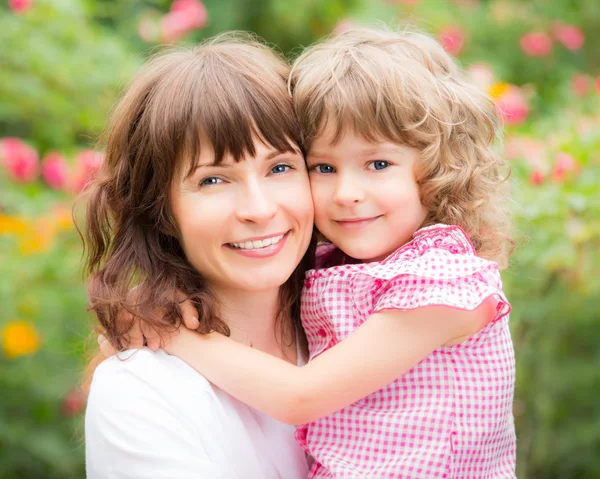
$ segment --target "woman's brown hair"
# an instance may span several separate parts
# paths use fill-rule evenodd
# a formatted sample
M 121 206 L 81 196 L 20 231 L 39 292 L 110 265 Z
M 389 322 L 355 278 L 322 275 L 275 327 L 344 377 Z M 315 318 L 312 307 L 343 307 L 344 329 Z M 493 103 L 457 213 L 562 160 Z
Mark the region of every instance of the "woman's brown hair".
M 195 169 L 201 147 L 210 147 L 218 164 L 228 154 L 236 161 L 255 154 L 255 141 L 259 140 L 281 151 L 296 151 L 300 142 L 300 131 L 286 85 L 289 68 L 286 62 L 271 49 L 248 35 L 228 33 L 193 48 L 169 50 L 150 59 L 135 77 L 116 107 L 103 136 L 106 150 L 105 163 L 91 188 L 86 210 L 84 241 L 87 248 L 86 270 L 90 277 L 88 291 L 91 309 L 95 312 L 105 334 L 114 345 L 121 346 L 129 327 L 116 319 L 123 310 L 145 321 L 158 332 L 173 330 L 181 322 L 180 292 L 196 306 L 200 322 L 199 333 L 217 331 L 229 335 L 229 329 L 219 317 L 216 301 L 201 276 L 188 261 L 177 238 L 179 230 L 170 210 L 170 186 L 177 172 L 189 174 Z M 291 314 L 293 321 L 299 322 L 299 299 L 303 275 L 310 253 L 280 290 L 280 319 Z M 165 314 L 157 318 L 157 310 Z

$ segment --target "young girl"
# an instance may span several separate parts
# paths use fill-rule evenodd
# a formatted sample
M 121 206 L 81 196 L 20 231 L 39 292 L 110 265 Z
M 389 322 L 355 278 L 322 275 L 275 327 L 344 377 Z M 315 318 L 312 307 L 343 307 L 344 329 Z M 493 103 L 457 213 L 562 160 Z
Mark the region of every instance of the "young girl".
M 302 301 L 302 319 L 310 347 L 310 363 L 300 368 L 217 334 L 201 336 L 183 328 L 165 348 L 188 363 L 217 386 L 264 413 L 299 426 L 296 437 L 315 461 L 309 478 L 514 478 L 515 438 L 512 411 L 514 380 L 514 355 L 508 324 L 510 306 L 504 295 L 498 268 L 506 264 L 509 246 L 502 163 L 492 147 L 497 125 L 493 103 L 466 82 L 451 57 L 433 40 L 422 34 L 357 29 L 315 46 L 300 56 L 293 69 L 291 84 L 297 112 L 302 124 L 318 231 L 331 243 L 319 246 L 316 269 L 307 272 Z M 263 246 L 243 244 L 232 247 L 254 249 Z M 224 179 L 213 188 L 227 187 Z

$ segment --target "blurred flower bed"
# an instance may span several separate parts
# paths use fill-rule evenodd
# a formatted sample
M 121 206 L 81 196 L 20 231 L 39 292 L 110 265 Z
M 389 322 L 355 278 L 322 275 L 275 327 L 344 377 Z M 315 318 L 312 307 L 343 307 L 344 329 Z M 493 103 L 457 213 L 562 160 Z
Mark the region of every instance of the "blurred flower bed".
M 326 34 L 341 31 L 362 20 L 406 21 L 437 36 L 448 51 L 459 58 L 473 82 L 492 96 L 505 123 L 504 153 L 511 163 L 517 249 L 503 280 L 513 306 L 512 323 L 518 363 L 515 414 L 518 431 L 518 474 L 519 478 L 600 478 L 600 414 L 597 405 L 600 388 L 600 66 L 600 11 L 596 0 L 569 1 L 463 0 L 443 1 L 307 0 L 294 7 L 280 0 L 259 2 L 186 0 L 138 2 L 9 0 L 0 13 L 0 266 L 0 478 L 84 478 L 82 420 L 85 398 L 78 386 L 86 360 L 86 344 L 94 320 L 88 316 L 81 272 L 81 244 L 71 218 L 72 202 L 101 165 L 104 156 L 93 148 L 105 118 L 124 84 L 148 54 L 164 43 L 193 42 L 227 29 L 250 29 L 290 53 Z

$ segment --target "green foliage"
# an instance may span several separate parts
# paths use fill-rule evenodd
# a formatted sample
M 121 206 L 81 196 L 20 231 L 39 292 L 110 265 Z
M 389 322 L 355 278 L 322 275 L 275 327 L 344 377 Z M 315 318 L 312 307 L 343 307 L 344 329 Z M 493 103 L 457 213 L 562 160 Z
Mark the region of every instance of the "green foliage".
M 454 25 L 466 35 L 457 57 L 466 68 L 485 62 L 494 72 L 492 91 L 502 102 L 507 84 L 514 86 L 527 108 L 526 122 L 516 125 L 507 117 L 506 153 L 511 159 L 517 248 L 504 278 L 507 294 L 513 305 L 512 322 L 517 362 L 515 414 L 518 436 L 518 476 L 522 479 L 600 478 L 600 412 L 596 406 L 600 383 L 600 278 L 600 93 L 593 83 L 600 74 L 600 13 L 596 1 L 436 0 L 382 2 L 374 0 L 306 0 L 295 5 L 283 0 L 206 0 L 209 22 L 181 40 L 192 43 L 227 29 L 252 30 L 290 55 L 329 32 L 342 19 L 409 22 L 435 35 Z M 51 190 L 40 181 L 22 184 L 10 180 L 0 167 L 0 390 L 0 478 L 83 478 L 82 395 L 77 391 L 87 359 L 85 346 L 93 321 L 87 314 L 81 270 L 81 245 L 70 218 L 73 195 Z M 147 44 L 138 34 L 138 25 L 145 19 L 156 26 L 171 4 L 170 0 L 131 1 L 38 0 L 25 14 L 17 15 L 7 7 L 0 8 L 0 137 L 21 137 L 43 155 L 56 148 L 69 158 L 96 141 L 107 115 L 124 84 L 149 54 L 161 48 L 159 40 Z M 519 43 L 522 35 L 532 31 L 549 33 L 553 51 L 541 57 L 526 56 Z M 580 49 L 569 50 L 553 37 L 557 20 L 580 28 L 586 40 Z M 572 81 L 574 73 L 584 73 L 589 82 L 587 91 L 575 92 Z

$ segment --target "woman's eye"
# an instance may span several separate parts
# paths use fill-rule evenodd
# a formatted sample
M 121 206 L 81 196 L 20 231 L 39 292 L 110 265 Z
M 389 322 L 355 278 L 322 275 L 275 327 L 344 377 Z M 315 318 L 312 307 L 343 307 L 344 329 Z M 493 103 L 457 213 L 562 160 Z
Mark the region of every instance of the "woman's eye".
M 219 178 L 215 177 L 209 177 L 204 179 L 200 182 L 200 186 L 211 186 L 216 185 L 222 182 L 223 180 Z
M 326 164 L 318 164 L 320 165 L 316 165 L 313 169 L 319 173 L 326 174 L 332 173 L 335 171 L 333 166 Z
M 370 166 L 371 166 L 376 170 L 381 170 L 385 169 L 389 166 L 389 162 L 388 162 L 384 160 L 376 160 L 372 162 L 371 162 Z
M 289 165 L 285 164 L 278 164 L 271 169 L 271 172 L 275 174 L 279 174 L 284 173 L 293 168 Z

